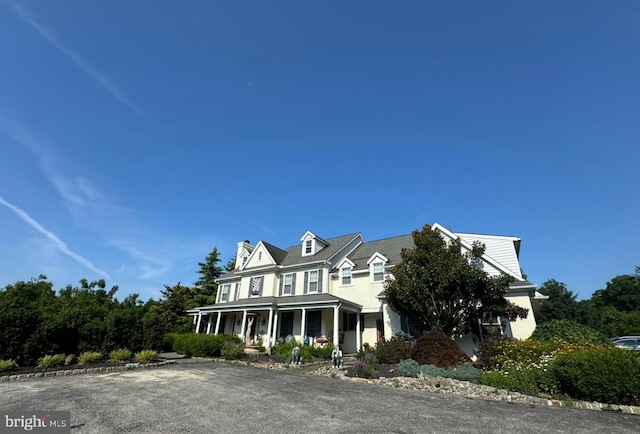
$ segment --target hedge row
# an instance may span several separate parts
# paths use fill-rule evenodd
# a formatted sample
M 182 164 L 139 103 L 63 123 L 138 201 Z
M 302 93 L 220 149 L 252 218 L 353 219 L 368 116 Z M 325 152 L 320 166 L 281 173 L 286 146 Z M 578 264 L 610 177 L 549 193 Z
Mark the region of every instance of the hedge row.
M 221 357 L 223 349 L 228 350 L 230 346 L 224 343 L 232 343 L 237 348 L 240 344 L 244 349 L 244 344 L 240 338 L 236 336 L 224 335 L 213 335 L 190 333 L 183 334 L 169 334 L 165 336 L 165 344 L 170 342 L 172 350 L 186 356 L 205 357 Z

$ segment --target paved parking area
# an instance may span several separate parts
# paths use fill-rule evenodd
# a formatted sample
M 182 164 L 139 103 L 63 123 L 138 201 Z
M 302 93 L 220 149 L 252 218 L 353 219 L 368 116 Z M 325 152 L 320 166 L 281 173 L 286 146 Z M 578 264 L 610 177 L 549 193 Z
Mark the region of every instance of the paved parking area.
M 306 375 L 288 371 L 274 371 L 218 362 L 171 365 L 153 369 L 82 375 L 0 383 L 0 410 L 69 410 L 71 414 L 72 433 L 267 433 L 277 432 L 298 433 L 462 433 L 638 433 L 640 424 L 640 416 L 624 414 L 478 400 L 426 392 L 377 386 Z

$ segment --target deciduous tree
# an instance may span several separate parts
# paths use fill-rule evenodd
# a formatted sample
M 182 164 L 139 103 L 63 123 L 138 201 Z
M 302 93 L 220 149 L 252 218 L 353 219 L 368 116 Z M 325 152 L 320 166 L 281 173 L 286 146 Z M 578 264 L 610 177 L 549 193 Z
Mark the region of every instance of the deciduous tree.
M 526 317 L 528 311 L 509 303 L 504 297 L 512 277 L 505 275 L 490 277 L 482 270 L 473 265 L 474 259 L 480 259 L 486 247 L 479 243 L 474 244 L 470 252 L 463 254 L 460 240 L 445 241 L 438 230 L 434 230 L 426 224 L 421 231 L 416 230 L 412 233 L 415 247 L 402 250 L 401 255 L 402 261 L 392 269 L 393 279 L 388 280 L 386 286 L 386 295 L 388 303 L 396 312 L 406 314 L 412 324 L 417 325 L 421 331 L 438 330 L 451 337 L 469 332 L 472 322 L 484 314 L 498 315 L 511 319 Z

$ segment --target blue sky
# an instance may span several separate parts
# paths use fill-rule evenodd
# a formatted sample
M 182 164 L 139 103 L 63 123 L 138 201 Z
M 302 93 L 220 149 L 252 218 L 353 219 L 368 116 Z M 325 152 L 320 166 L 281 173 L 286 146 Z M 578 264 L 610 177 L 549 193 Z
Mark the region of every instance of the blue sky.
M 585 299 L 616 275 L 631 274 L 639 264 L 640 162 L 640 3 L 636 1 L 441 2 L 169 1 L 0 1 L 0 287 L 45 273 L 58 289 L 87 277 L 120 286 L 119 298 L 131 293 L 157 298 L 164 284 L 196 282 L 198 264 L 217 245 L 225 264 L 235 253 L 237 242 L 263 240 L 284 248 L 296 244 L 307 229 L 325 238 L 361 231 L 366 241 L 401 235 L 435 221 L 457 232 L 521 236 L 521 267 L 536 285 L 553 277 Z

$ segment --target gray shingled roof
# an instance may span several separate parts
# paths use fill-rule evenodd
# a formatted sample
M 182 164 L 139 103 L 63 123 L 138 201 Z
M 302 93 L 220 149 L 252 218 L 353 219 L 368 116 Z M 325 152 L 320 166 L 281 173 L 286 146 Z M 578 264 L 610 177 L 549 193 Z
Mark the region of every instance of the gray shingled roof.
M 348 257 L 355 265 L 353 270 L 368 269 L 367 262 L 375 252 L 380 253 L 389 259 L 388 266 L 398 264 L 401 260 L 400 254 L 403 249 L 409 249 L 414 247 L 413 236 L 411 234 L 369 242 L 362 244 L 353 251 Z
M 286 251 L 279 248 L 263 241 L 263 244 L 269 253 L 277 264 L 281 264 L 282 260 L 287 256 L 287 252 Z
M 327 240 L 321 239 L 327 246 L 314 255 L 302 256 L 302 248 L 301 244 L 295 245 L 283 250 L 277 247 L 263 241 L 263 244 L 278 265 L 287 266 L 327 260 L 333 256 L 349 242 L 360 235 L 358 232 L 328 239 Z M 219 277 L 225 279 L 231 278 L 238 274 L 238 270 L 233 270 Z
M 350 241 L 359 236 L 359 232 L 350 234 L 324 240 L 329 245 L 314 255 L 302 256 L 302 248 L 301 244 L 292 246 L 286 249 L 287 255 L 279 265 L 287 266 L 306 263 L 326 260 L 332 257 Z
M 356 309 L 362 308 L 362 306 L 352 302 L 324 293 L 318 294 L 310 294 L 297 296 L 273 297 L 258 297 L 238 300 L 234 301 L 215 304 L 192 309 L 189 311 L 203 310 L 207 311 L 219 309 L 226 310 L 230 310 L 234 308 L 248 307 L 255 306 L 255 307 L 262 306 L 263 307 L 272 305 L 281 307 L 294 306 L 319 303 L 340 303 L 347 308 Z

